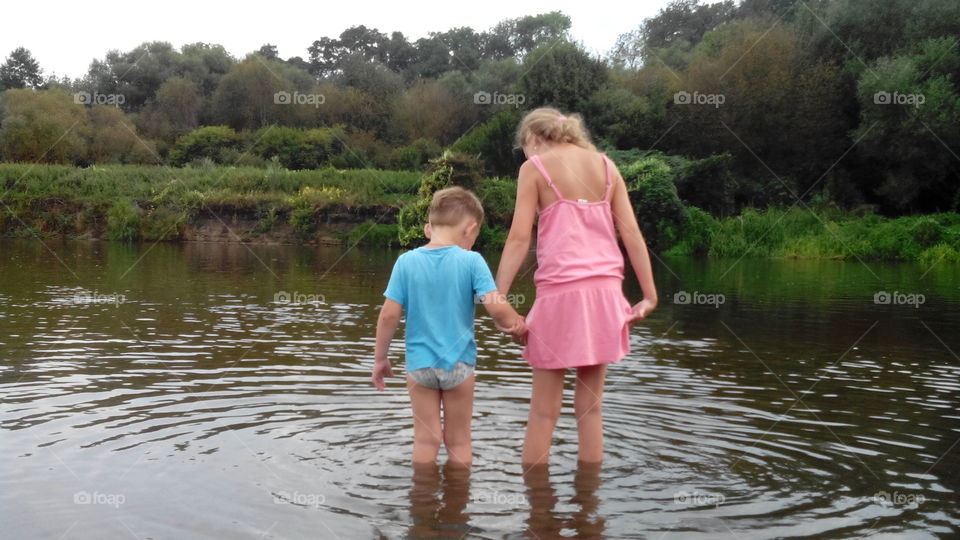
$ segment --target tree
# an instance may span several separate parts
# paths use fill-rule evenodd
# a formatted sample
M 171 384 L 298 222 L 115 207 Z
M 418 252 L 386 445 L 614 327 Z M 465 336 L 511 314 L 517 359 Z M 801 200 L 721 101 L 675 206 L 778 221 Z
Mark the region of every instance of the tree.
M 42 87 L 43 81 L 41 70 L 39 64 L 33 57 L 29 50 L 23 47 L 18 47 L 12 51 L 0 69 L 0 89 L 20 89 L 27 88 L 38 89 Z
M 960 69 L 960 42 L 955 36 L 925 40 L 899 54 L 880 58 L 871 64 L 871 69 L 861 74 L 858 85 L 858 96 L 861 107 L 861 122 L 853 135 L 860 141 L 859 148 L 878 179 L 871 186 L 889 209 L 896 211 L 939 211 L 956 210 L 960 199 L 960 166 L 950 149 L 960 148 L 960 128 L 955 120 L 960 116 L 960 87 L 955 75 Z
M 401 32 L 393 32 L 389 40 L 384 42 L 381 54 L 381 60 L 392 70 L 398 72 L 404 72 L 416 61 L 417 51 Z
M 148 103 L 140 116 L 138 124 L 148 136 L 159 138 L 171 141 L 178 136 L 197 128 L 199 124 L 200 108 L 202 104 L 202 98 L 196 85 L 191 81 L 181 77 L 172 77 L 163 83 L 154 97 Z
M 177 71 L 179 76 L 192 82 L 204 99 L 209 99 L 214 93 L 219 84 L 221 78 L 229 72 L 237 63 L 236 59 L 227 52 L 222 45 L 198 43 L 188 44 L 182 47 Z
M 257 54 L 269 60 L 279 60 L 278 50 L 276 46 L 271 44 L 265 44 L 258 49 Z
M 525 55 L 542 44 L 556 41 L 569 39 L 569 31 L 571 24 L 570 17 L 558 11 L 504 20 L 497 24 L 490 33 L 484 35 L 485 39 L 485 54 L 487 58 L 499 59 L 512 56 L 521 57 Z
M 180 53 L 167 42 L 156 41 L 142 44 L 126 53 L 114 50 L 108 52 L 104 61 L 94 61 L 82 85 L 82 89 L 90 93 L 111 94 L 118 94 L 123 96 L 122 108 L 127 112 L 138 111 L 156 92 L 166 79 L 174 75 L 180 70 Z
M 416 83 L 398 100 L 392 115 L 397 126 L 404 134 L 407 140 L 422 138 L 431 139 L 447 145 L 459 134 L 458 114 L 464 103 L 446 91 L 437 81 L 430 79 L 422 79 Z
M 403 47 L 400 43 L 394 42 L 376 29 L 372 29 L 359 25 L 344 30 L 337 39 L 325 37 L 315 41 L 308 49 L 311 68 L 311 73 L 318 78 L 326 77 L 337 73 L 341 70 L 343 61 L 348 57 L 357 57 L 367 61 L 377 60 L 382 62 L 387 60 L 392 47 Z M 398 37 L 396 32 L 394 38 Z
M 280 61 L 265 59 L 256 54 L 251 54 L 222 78 L 213 98 L 214 107 L 219 121 L 236 129 L 255 129 L 272 124 L 296 124 L 304 106 L 314 107 L 314 105 L 301 103 L 297 100 L 295 92 L 305 92 L 313 85 L 310 75 Z
M 159 162 L 154 145 L 138 136 L 134 127 L 130 123 L 123 111 L 117 107 L 101 105 L 95 105 L 88 110 L 90 129 L 84 133 L 86 139 L 87 161 L 91 163 L 148 163 L 155 164 Z
M 526 74 L 520 82 L 520 88 L 527 106 L 551 105 L 564 110 L 579 110 L 584 102 L 605 83 L 608 75 L 607 69 L 601 60 L 591 57 L 575 44 L 568 42 L 561 42 L 555 45 L 542 45 L 526 56 L 523 63 Z
M 698 0 L 675 0 L 659 11 L 656 16 L 645 20 L 638 29 L 619 36 L 612 54 L 615 64 L 639 66 L 641 62 L 662 57 L 657 51 L 661 49 L 668 49 L 678 46 L 688 48 L 701 40 L 705 33 L 733 19 L 736 12 L 734 0 L 726 0 L 710 4 L 700 4 Z
M 73 96 L 59 90 L 37 91 L 26 89 L 11 89 L 0 94 L 0 153 L 4 161 L 33 162 L 68 164 L 85 159 L 86 152 L 84 136 L 88 129 L 89 122 L 83 106 L 75 103 Z
M 847 131 L 851 126 L 839 111 L 843 97 L 841 73 L 834 64 L 811 61 L 804 55 L 797 37 L 789 28 L 770 27 L 758 21 L 745 20 L 730 23 L 706 35 L 694 49 L 688 68 L 675 76 L 681 77 L 668 109 L 667 126 L 676 125 L 664 138 L 663 147 L 671 152 L 703 158 L 728 152 L 734 156 L 734 165 L 743 176 L 755 179 L 752 183 L 745 182 L 737 196 L 740 204 L 792 203 L 827 172 L 849 145 Z M 754 46 L 762 39 L 763 46 Z

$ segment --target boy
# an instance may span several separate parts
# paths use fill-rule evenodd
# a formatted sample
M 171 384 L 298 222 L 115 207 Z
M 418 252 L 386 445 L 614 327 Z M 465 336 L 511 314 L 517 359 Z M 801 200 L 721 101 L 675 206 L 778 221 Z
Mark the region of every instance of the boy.
M 441 442 L 446 446 L 449 462 L 469 467 L 472 462 L 471 429 L 476 353 L 473 326 L 475 311 L 475 298 L 479 298 L 499 329 L 519 339 L 526 331 L 524 321 L 497 290 L 490 270 L 480 253 L 470 251 L 477 237 L 484 214 L 481 203 L 473 193 L 458 186 L 437 191 L 434 195 L 424 232 L 430 243 L 401 255 L 396 261 L 389 280 L 377 325 L 373 385 L 380 390 L 385 389 L 384 377 L 394 376 L 387 352 L 402 314 L 406 313 L 406 356 L 407 384 L 414 420 L 413 463 L 435 463 Z

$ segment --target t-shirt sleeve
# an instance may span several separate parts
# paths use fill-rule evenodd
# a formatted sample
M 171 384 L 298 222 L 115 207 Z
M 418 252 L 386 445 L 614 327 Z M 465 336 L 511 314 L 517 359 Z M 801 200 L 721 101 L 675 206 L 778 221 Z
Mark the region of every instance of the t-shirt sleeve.
M 385 291 L 384 296 L 406 307 L 407 299 L 407 291 L 405 275 L 405 264 L 402 256 L 397 259 L 394 265 Z
M 472 287 L 477 298 L 481 298 L 490 292 L 496 289 L 496 284 L 489 268 L 485 260 L 479 253 L 475 253 L 472 273 L 473 277 Z

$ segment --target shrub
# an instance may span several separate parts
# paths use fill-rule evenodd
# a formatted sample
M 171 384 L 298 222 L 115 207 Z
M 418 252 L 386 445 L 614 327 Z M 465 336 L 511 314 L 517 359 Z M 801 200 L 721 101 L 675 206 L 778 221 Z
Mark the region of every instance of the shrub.
M 480 179 L 480 166 L 476 158 L 455 151 L 447 150 L 441 156 L 430 161 L 430 169 L 423 177 L 415 200 L 401 208 L 398 218 L 400 244 L 406 246 L 416 239 L 423 238 L 423 226 L 428 220 L 429 207 L 434 193 L 439 190 L 454 185 L 458 185 L 468 189 L 474 189 Z
M 140 218 L 139 209 L 128 199 L 116 201 L 110 208 L 107 213 L 108 237 L 113 240 L 128 241 L 139 239 Z
M 515 175 L 522 161 L 522 153 L 513 152 L 514 137 L 520 118 L 520 112 L 513 109 L 507 109 L 497 114 L 486 122 L 474 128 L 452 144 L 449 149 L 471 155 L 478 155 L 483 157 L 484 173 L 496 175 Z
M 328 163 L 334 151 L 335 134 L 332 129 L 311 129 L 307 130 L 278 126 L 268 126 L 257 131 L 253 137 L 256 142 L 252 149 L 252 153 L 264 159 L 276 159 L 279 164 L 285 168 L 293 170 L 316 169 Z
M 349 246 L 360 245 L 383 247 L 394 247 L 399 246 L 398 224 L 386 224 L 376 223 L 371 220 L 367 220 L 353 228 L 347 235 L 347 242 Z
M 487 178 L 480 182 L 476 189 L 476 193 L 483 205 L 486 216 L 486 221 L 492 225 L 497 224 L 509 226 L 511 217 L 514 211 L 517 185 L 516 181 L 510 178 Z
M 621 173 L 626 183 L 640 226 L 649 245 L 657 250 L 667 248 L 670 242 L 665 229 L 679 227 L 685 219 L 683 207 L 672 180 L 670 167 L 656 157 L 648 157 L 634 162 L 622 169 Z
M 241 137 L 232 129 L 226 126 L 210 126 L 199 128 L 178 138 L 169 155 L 169 163 L 174 166 L 181 166 L 199 159 L 207 158 L 214 163 L 231 163 L 227 158 L 226 152 L 231 149 L 239 149 L 242 145 Z
M 667 252 L 673 255 L 705 255 L 710 251 L 718 226 L 718 221 L 708 213 L 696 207 L 684 207 L 685 218 L 680 228 L 669 229 L 676 232 L 670 239 L 673 246 Z
M 424 138 L 419 138 L 408 145 L 399 147 L 393 150 L 390 155 L 389 161 L 391 169 L 417 171 L 422 170 L 429 160 L 440 155 L 442 150 L 438 144 L 432 140 Z

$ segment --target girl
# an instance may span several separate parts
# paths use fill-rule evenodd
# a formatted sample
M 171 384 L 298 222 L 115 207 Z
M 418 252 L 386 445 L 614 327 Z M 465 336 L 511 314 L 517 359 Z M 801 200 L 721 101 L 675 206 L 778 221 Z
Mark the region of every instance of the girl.
M 523 356 L 533 369 L 532 394 L 522 458 L 526 467 L 547 463 L 553 431 L 560 412 L 565 369 L 577 368 L 574 405 L 579 437 L 579 461 L 587 463 L 601 462 L 603 451 L 601 402 L 607 365 L 618 361 L 629 352 L 629 325 L 651 313 L 658 301 L 648 253 L 623 180 L 615 165 L 591 144 L 579 114 L 566 116 L 554 108 L 538 108 L 524 115 L 515 138 L 527 158 L 519 171 L 515 213 L 496 277 L 497 289 L 506 295 L 529 249 L 534 218 L 539 216 L 537 239 L 536 301 L 526 319 L 528 332 Z M 631 308 L 622 291 L 624 260 L 618 245 L 615 227 L 619 232 L 643 293 L 643 300 Z

